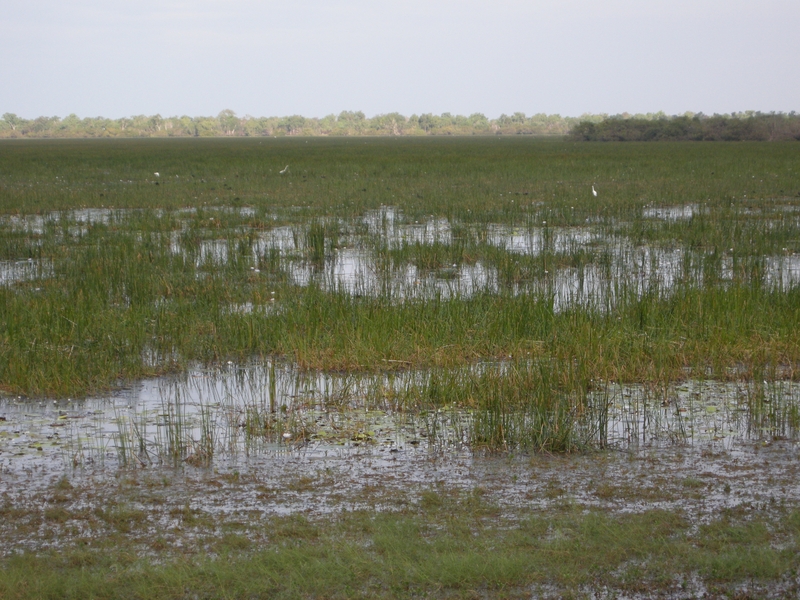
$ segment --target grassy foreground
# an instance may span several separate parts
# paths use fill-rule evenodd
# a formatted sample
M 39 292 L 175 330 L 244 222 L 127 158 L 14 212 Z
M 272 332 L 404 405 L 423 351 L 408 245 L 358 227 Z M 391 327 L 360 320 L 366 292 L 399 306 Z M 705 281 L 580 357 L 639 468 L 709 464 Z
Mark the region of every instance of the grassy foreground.
M 383 514 L 370 511 L 346 512 L 320 520 L 297 516 L 264 518 L 256 530 L 244 531 L 244 524 L 202 516 L 186 508 L 175 513 L 183 529 L 207 531 L 204 544 L 197 535 L 194 547 L 172 547 L 161 537 L 150 537 L 144 550 L 132 534 L 148 520 L 148 513 L 121 505 L 85 515 L 54 507 L 40 517 L 51 525 L 97 520 L 111 530 L 109 534 L 52 552 L 26 553 L 0 559 L 0 595 L 4 598 L 399 598 L 437 597 L 470 598 L 584 597 L 597 589 L 628 596 L 690 597 L 707 593 L 714 597 L 791 597 L 798 592 L 796 577 L 800 563 L 800 512 L 782 508 L 760 513 L 747 509 L 727 510 L 701 525 L 678 511 L 649 510 L 638 514 L 614 514 L 582 509 L 565 500 L 560 507 L 545 512 L 519 510 L 510 515 L 485 500 L 479 489 L 468 492 L 431 489 L 403 511 Z

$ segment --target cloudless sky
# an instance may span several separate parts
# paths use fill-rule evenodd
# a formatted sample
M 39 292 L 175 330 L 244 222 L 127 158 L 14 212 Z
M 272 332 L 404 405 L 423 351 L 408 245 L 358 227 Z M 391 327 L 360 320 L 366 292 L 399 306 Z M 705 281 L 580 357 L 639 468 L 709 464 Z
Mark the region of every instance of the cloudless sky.
M 240 115 L 320 117 L 345 110 L 362 111 L 369 116 L 391 112 L 469 114 L 479 112 L 491 118 L 516 112 L 578 116 L 584 113 L 664 112 L 800 111 L 800 0 L 407 0 L 0 0 L 0 114 L 11 112 L 26 118 L 65 115 L 119 117 L 140 114 L 170 116 L 215 115 L 228 108 Z

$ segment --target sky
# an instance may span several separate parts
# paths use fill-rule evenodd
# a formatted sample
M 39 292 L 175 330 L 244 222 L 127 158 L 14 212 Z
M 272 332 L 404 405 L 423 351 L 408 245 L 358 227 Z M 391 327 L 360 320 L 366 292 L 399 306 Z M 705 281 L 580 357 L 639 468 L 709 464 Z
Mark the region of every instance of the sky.
M 748 110 L 800 112 L 800 0 L 377 0 L 69 0 L 0 0 L 0 114 L 11 112 L 28 119 L 39 116 L 120 117 L 137 115 L 212 116 L 227 108 L 239 115 L 321 117 L 346 111 L 362 111 L 369 117 L 396 111 L 406 116 L 425 113 L 483 114 L 490 118 L 515 112 L 578 116 L 588 113 L 728 113 Z

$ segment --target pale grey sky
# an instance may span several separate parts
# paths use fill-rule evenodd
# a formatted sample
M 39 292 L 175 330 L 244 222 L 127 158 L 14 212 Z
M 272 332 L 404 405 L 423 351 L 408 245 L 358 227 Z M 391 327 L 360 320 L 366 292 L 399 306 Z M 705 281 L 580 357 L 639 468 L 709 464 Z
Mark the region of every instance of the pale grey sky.
M 465 115 L 480 112 L 491 118 L 518 111 L 576 116 L 585 113 L 664 112 L 800 111 L 800 0 L 368 0 L 69 0 L 0 0 L 0 113 L 11 112 L 26 118 L 68 115 L 118 117 L 134 115 L 215 115 L 227 107 L 240 115 L 320 117 L 345 110 L 362 110 L 369 116 L 397 111 L 404 115 L 448 112 Z

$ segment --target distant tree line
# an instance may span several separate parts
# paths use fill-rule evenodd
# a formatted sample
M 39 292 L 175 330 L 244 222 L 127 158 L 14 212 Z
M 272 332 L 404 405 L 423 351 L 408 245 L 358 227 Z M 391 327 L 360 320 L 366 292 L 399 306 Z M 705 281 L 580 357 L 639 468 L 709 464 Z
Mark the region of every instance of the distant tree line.
M 149 137 L 364 136 L 419 136 L 510 135 L 563 136 L 576 141 L 729 140 L 761 140 L 800 139 L 800 114 L 748 112 L 709 116 L 690 113 L 678 116 L 668 116 L 662 112 L 632 115 L 626 114 L 610 116 L 606 114 L 565 117 L 540 113 L 530 116 L 520 112 L 491 119 L 480 113 L 464 116 L 447 113 L 436 115 L 428 113 L 406 117 L 396 112 L 367 118 L 362 111 L 345 111 L 320 118 L 308 118 L 298 115 L 283 117 L 269 117 L 237 116 L 233 110 L 223 110 L 217 116 L 201 117 L 178 116 L 169 117 L 140 115 L 115 119 L 100 117 L 80 118 L 74 114 L 64 117 L 43 117 L 24 119 L 12 113 L 4 113 L 0 119 L 0 138 L 104 138 Z
M 569 134 L 570 138 L 577 141 L 655 141 L 664 140 L 687 141 L 735 141 L 800 140 L 800 116 L 794 112 L 788 114 L 780 113 L 761 113 L 750 111 L 743 113 L 707 116 L 701 114 L 670 117 L 663 116 L 653 119 L 620 115 L 607 118 L 599 122 L 583 121 L 572 127 Z
M 491 119 L 479 113 L 468 116 L 423 114 L 406 117 L 396 112 L 367 118 L 363 112 L 344 111 L 337 115 L 332 114 L 322 118 L 307 118 L 302 116 L 272 117 L 237 116 L 232 110 L 224 110 L 214 117 L 169 117 L 141 115 L 117 119 L 101 118 L 80 118 L 73 114 L 66 117 L 40 117 L 28 120 L 11 113 L 4 114 L 0 120 L 0 137 L 52 138 L 151 137 L 342 136 L 496 135 L 541 135 L 564 136 L 579 119 L 543 114 L 528 116 L 520 112 Z

